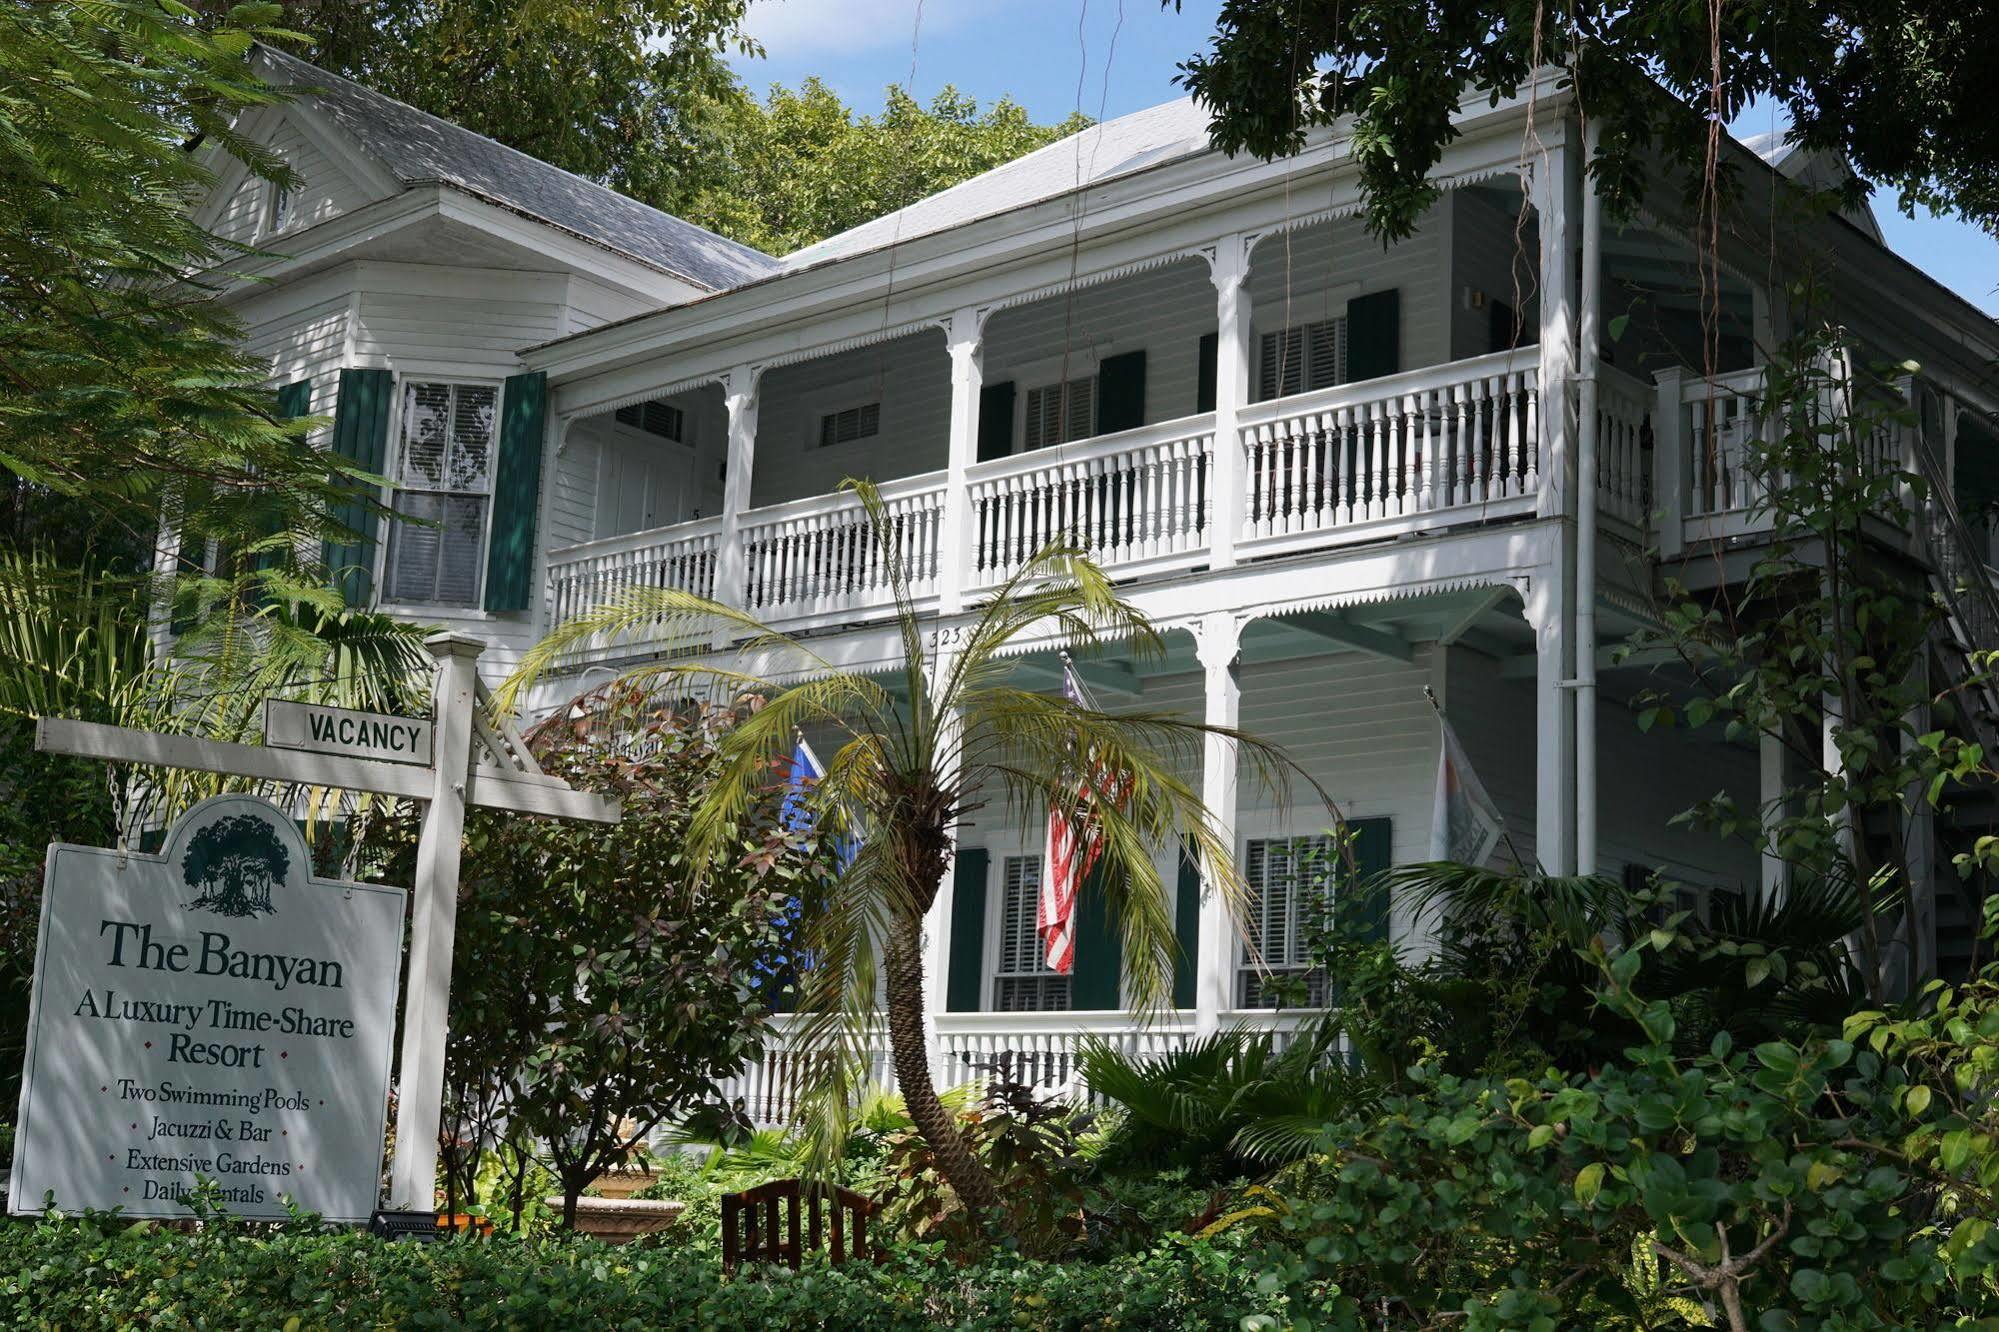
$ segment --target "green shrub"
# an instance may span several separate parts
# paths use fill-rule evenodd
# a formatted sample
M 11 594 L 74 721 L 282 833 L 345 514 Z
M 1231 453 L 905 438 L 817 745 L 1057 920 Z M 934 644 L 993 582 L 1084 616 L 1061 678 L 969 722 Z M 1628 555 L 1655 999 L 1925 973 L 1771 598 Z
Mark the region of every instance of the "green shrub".
M 1644 1039 L 1592 1074 L 1462 1078 L 1419 1065 L 1416 1092 L 1386 1097 L 1377 1113 L 1326 1126 L 1319 1160 L 1271 1210 L 1266 1267 L 1292 1289 L 1294 1326 L 1318 1328 L 1433 1328 L 1444 1314 L 1466 1329 L 1717 1326 L 1739 1330 L 1992 1326 L 1999 1310 L 1999 970 L 1956 990 L 1933 987 L 1911 1012 L 1854 1014 L 1842 1039 L 1764 1042 L 1749 1051 L 1720 1033 L 1699 1056 L 1680 1053 L 1672 1005 L 1632 994 L 1639 950 L 1605 961 L 1606 998 Z
M 188 1236 L 147 1225 L 69 1219 L 0 1224 L 0 1325 L 77 1332 L 138 1326 L 297 1332 L 374 1328 L 534 1329 L 544 1327 L 686 1329 L 753 1327 L 796 1329 L 1203 1329 L 1278 1310 L 1271 1296 L 1257 1295 L 1235 1252 L 1195 1240 L 1174 1241 L 1147 1253 L 1091 1266 L 1038 1263 L 1002 1255 L 968 1268 L 949 1265 L 927 1250 L 878 1266 L 816 1267 L 724 1282 L 712 1254 L 650 1244 L 610 1247 L 582 1238 L 455 1240 L 435 1244 L 385 1243 L 360 1233 L 292 1231 L 261 1236 L 216 1229 Z

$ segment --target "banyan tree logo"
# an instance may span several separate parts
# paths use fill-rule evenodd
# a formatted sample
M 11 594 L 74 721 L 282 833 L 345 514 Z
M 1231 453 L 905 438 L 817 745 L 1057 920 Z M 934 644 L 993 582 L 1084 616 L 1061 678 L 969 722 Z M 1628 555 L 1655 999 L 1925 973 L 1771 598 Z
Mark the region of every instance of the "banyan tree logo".
M 190 840 L 180 866 L 185 884 L 200 891 L 186 906 L 191 909 L 206 909 L 231 918 L 273 913 L 272 887 L 284 885 L 291 857 L 270 820 L 250 813 L 221 818 L 200 828 Z

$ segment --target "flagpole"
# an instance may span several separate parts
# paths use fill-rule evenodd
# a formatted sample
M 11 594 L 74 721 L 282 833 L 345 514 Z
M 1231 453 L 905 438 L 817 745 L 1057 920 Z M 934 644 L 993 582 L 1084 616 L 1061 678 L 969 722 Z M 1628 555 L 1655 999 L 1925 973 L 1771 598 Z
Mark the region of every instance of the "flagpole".
M 1518 851 L 1511 834 L 1510 826 L 1502 820 L 1500 826 L 1503 841 L 1517 869 L 1525 870 L 1527 866 L 1525 861 Z M 1446 715 L 1431 686 L 1426 683 L 1423 687 L 1424 695 L 1439 718 L 1441 724 L 1448 724 Z

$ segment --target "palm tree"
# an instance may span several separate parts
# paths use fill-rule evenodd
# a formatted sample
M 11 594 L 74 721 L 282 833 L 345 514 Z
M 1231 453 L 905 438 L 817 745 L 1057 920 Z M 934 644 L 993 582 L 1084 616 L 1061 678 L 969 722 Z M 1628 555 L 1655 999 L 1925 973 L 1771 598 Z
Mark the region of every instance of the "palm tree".
M 743 817 L 804 728 L 820 728 L 838 739 L 807 802 L 823 830 L 857 839 L 860 848 L 833 882 L 803 902 L 802 941 L 807 954 L 795 1042 L 816 1077 L 807 1094 L 807 1132 L 822 1167 L 846 1138 L 850 1078 L 874 1017 L 877 950 L 885 976 L 887 1028 L 895 1073 L 910 1118 L 964 1206 L 1006 1224 L 998 1190 L 933 1086 L 926 1049 L 922 933 L 953 857 L 955 831 L 972 814 L 997 802 L 1027 818 L 1052 807 L 1094 829 L 1106 906 L 1122 937 L 1125 982 L 1142 1013 L 1163 1005 L 1170 992 L 1175 942 L 1169 899 L 1154 860 L 1155 850 L 1189 837 L 1213 888 L 1234 913 L 1247 897 L 1231 849 L 1183 771 L 1197 771 L 1203 740 L 1218 729 L 1159 712 L 1108 713 L 1016 686 L 1007 656 L 1034 645 L 1089 649 L 1117 641 L 1141 657 L 1164 650 L 1158 631 L 1076 547 L 1045 547 L 970 611 L 971 623 L 946 646 L 930 638 L 910 595 L 889 521 L 871 484 L 849 483 L 861 499 L 892 575 L 903 661 L 886 682 L 826 661 L 807 643 L 768 627 L 747 613 L 676 589 L 638 588 L 558 628 L 529 652 L 497 697 L 506 707 L 576 646 L 629 634 L 706 636 L 719 628 L 742 640 L 736 660 L 758 663 L 760 672 L 699 658 L 659 661 L 631 672 L 665 687 L 715 689 L 767 699 L 724 739 L 722 775 L 696 810 L 687 860 L 698 868 L 723 847 L 725 831 Z M 1225 730 L 1251 762 L 1253 781 L 1281 795 L 1289 766 L 1276 748 Z M 1081 795 L 1092 784 L 1115 789 L 1114 799 Z

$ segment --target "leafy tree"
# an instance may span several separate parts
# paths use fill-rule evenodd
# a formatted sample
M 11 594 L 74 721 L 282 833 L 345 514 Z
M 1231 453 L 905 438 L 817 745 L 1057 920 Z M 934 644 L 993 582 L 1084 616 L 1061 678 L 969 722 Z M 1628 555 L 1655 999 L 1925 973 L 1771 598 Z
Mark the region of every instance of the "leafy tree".
M 231 117 L 279 95 L 250 72 L 242 57 L 254 38 L 281 39 L 276 5 L 241 4 L 207 28 L 182 6 L 132 0 L 64 1 L 0 9 L 0 327 L 0 467 L 10 473 L 12 508 L 41 493 L 69 497 L 125 533 L 131 546 L 148 548 L 160 512 L 201 546 L 210 538 L 248 544 L 282 530 L 317 536 L 329 529 L 328 511 L 348 480 L 302 444 L 308 422 L 280 420 L 264 364 L 240 350 L 237 326 L 203 283 L 186 279 L 239 253 L 194 224 L 187 206 L 213 179 L 189 142 L 215 142 L 262 173 L 282 177 L 283 167 L 232 131 Z
M 271 885 L 283 881 L 289 866 L 289 855 L 267 820 L 247 814 L 221 819 L 202 828 L 191 841 L 180 865 L 185 882 L 202 890 L 190 906 L 208 908 L 226 916 L 246 917 L 273 910 Z
M 1877 999 L 1910 988 L 1912 949 L 1923 925 L 1917 890 L 1931 879 L 1927 848 L 1910 840 L 1910 821 L 1964 786 L 1989 787 L 1994 777 L 1965 701 L 1984 685 L 1982 667 L 1933 680 L 1929 668 L 1945 612 L 1898 542 L 1882 539 L 1884 529 L 1950 538 L 1933 524 L 1950 506 L 1943 478 L 1921 463 L 1928 443 L 1917 439 L 1915 471 L 1906 469 L 1900 444 L 1919 424 L 1885 367 L 1859 367 L 1832 329 L 1792 338 L 1768 366 L 1761 429 L 1745 450 L 1759 517 L 1769 520 L 1770 537 L 1743 581 L 1722 595 L 1697 595 L 1670 579 L 1658 630 L 1635 635 L 1623 652 L 1663 645 L 1676 655 L 1686 683 L 1654 687 L 1641 696 L 1640 725 L 1711 727 L 1735 742 L 1770 740 L 1782 747 L 1792 779 L 1764 806 L 1744 811 L 1723 793 L 1700 803 L 1682 819 L 1754 840 L 1781 858 L 1793 880 L 1848 883 L 1863 908 L 1853 927 L 1862 946 L 1860 987 Z M 1744 956 L 1745 978 L 1750 989 L 1782 976 L 1782 957 Z
M 1999 30 L 1990 5 L 1929 0 L 1831 0 L 1806 6 L 1631 4 L 1610 0 L 1494 0 L 1442 7 L 1378 0 L 1298 6 L 1289 0 L 1224 0 L 1211 50 L 1183 63 L 1185 85 L 1211 111 L 1217 146 L 1272 157 L 1298 151 L 1306 130 L 1349 115 L 1369 227 L 1387 237 L 1406 235 L 1438 190 L 1427 178 L 1453 134 L 1449 120 L 1467 86 L 1510 97 L 1544 66 L 1562 71 L 1603 136 L 1595 169 L 1612 208 L 1627 213 L 1645 191 L 1653 153 L 1664 157 L 1691 199 L 1709 187 L 1714 135 L 1754 99 L 1768 99 L 1785 109 L 1800 143 L 1845 154 L 1861 176 L 1900 190 L 1904 206 L 1954 210 L 1989 230 L 1999 229 L 1999 107 L 1989 95 L 1987 74 L 1999 63 Z
M 287 20 L 311 37 L 300 53 L 325 68 L 672 213 L 718 177 L 715 144 L 719 116 L 743 95 L 724 58 L 731 51 L 758 52 L 741 30 L 745 0 L 285 0 Z
M 828 862 L 814 837 L 785 828 L 777 815 L 783 788 L 767 767 L 752 784 L 741 807 L 703 841 L 693 832 L 705 790 L 723 777 L 730 738 L 756 715 L 750 710 L 674 707 L 642 690 L 614 684 L 528 735 L 545 770 L 622 802 L 623 820 L 610 828 L 474 810 L 467 821 L 447 1064 L 446 1163 L 453 1197 L 473 1197 L 481 1149 L 497 1139 L 547 1165 L 563 1190 L 565 1223 L 573 1223 L 577 1198 L 598 1175 L 624 1161 L 657 1127 L 717 1102 L 719 1084 L 761 1056 L 777 987 L 759 981 L 759 963 L 779 946 L 787 903 L 809 892 Z M 368 839 L 385 876 L 404 882 L 413 871 L 419 821 L 406 810 Z
M 1018 810 L 1062 809 L 1097 841 L 1107 910 L 1121 933 L 1124 986 L 1141 1011 L 1158 1007 L 1169 995 L 1176 947 L 1170 901 L 1154 860 L 1155 849 L 1189 837 L 1224 903 L 1237 911 L 1246 896 L 1231 850 L 1183 772 L 1193 770 L 1210 727 L 1158 712 L 1108 714 L 1011 683 L 1008 651 L 1039 640 L 1085 647 L 1116 641 L 1140 655 L 1161 649 L 1159 634 L 1087 557 L 1060 543 L 1039 550 L 976 607 L 972 623 L 948 640 L 932 635 L 909 592 L 889 519 L 872 484 L 853 482 L 895 583 L 896 626 L 904 658 L 885 681 L 838 666 L 744 612 L 672 588 L 636 588 L 558 628 L 526 653 L 500 698 L 519 698 L 576 644 L 640 632 L 707 642 L 718 628 L 748 641 L 733 661 L 668 660 L 638 668 L 633 675 L 674 687 L 768 692 L 770 703 L 720 740 L 720 763 L 689 824 L 689 851 L 699 876 L 729 863 L 722 850 L 802 727 L 824 727 L 837 739 L 807 802 L 819 826 L 861 842 L 830 891 L 805 898 L 802 925 L 813 964 L 803 976 L 797 1043 L 814 1072 L 806 1097 L 822 1167 L 845 1139 L 852 1076 L 874 1017 L 877 951 L 885 972 L 887 1026 L 897 1085 L 939 1171 L 970 1213 L 1011 1225 L 998 1185 L 939 1098 L 929 1068 L 921 938 L 951 861 L 953 829 L 976 810 L 1001 801 Z M 1277 786 L 1286 769 L 1276 748 L 1231 730 L 1257 780 Z M 1117 798 L 1086 799 L 1080 794 L 1099 769 L 1116 774 Z M 743 663 L 761 663 L 780 684 L 759 677 Z
M 721 159 L 714 184 L 689 201 L 685 217 L 773 254 L 785 254 L 903 207 L 1075 132 L 1090 123 L 1076 114 L 1055 125 L 1036 125 L 1018 103 L 1004 97 L 982 111 L 974 99 L 947 86 L 924 108 L 901 87 L 889 86 L 881 114 L 856 116 L 823 81 L 809 77 L 797 91 L 775 84 L 762 104 L 748 98 L 728 105 L 722 121 Z

